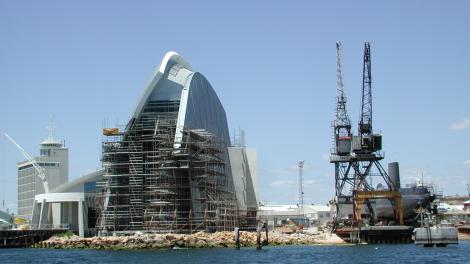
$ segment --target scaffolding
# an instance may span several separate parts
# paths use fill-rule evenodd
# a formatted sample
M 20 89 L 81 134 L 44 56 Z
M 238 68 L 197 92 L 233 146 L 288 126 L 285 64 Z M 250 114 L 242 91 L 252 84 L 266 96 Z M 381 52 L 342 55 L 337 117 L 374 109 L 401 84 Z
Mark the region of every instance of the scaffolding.
M 177 132 L 177 120 L 179 101 L 149 101 L 138 119 L 131 119 L 125 129 L 103 129 L 104 138 L 102 144 L 102 162 L 105 172 L 104 181 L 99 184 L 103 189 L 101 197 L 103 205 L 97 223 L 99 229 L 104 232 L 128 232 L 143 231 L 159 233 L 191 233 L 199 231 L 213 232 L 233 230 L 239 223 L 239 213 L 232 180 L 229 176 L 229 168 L 225 161 L 228 157 L 225 143 L 213 134 L 203 129 L 185 129 Z M 183 136 L 175 137 L 178 132 Z

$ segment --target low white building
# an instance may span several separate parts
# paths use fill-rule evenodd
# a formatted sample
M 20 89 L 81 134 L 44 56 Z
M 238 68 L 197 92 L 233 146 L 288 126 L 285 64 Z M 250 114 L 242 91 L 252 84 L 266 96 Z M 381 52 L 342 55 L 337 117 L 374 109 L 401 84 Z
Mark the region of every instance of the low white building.
M 33 204 L 33 211 L 31 223 L 31 227 L 35 229 L 54 228 L 66 228 L 77 233 L 82 237 L 90 233 L 94 234 L 97 214 L 96 196 L 99 192 L 100 188 L 96 186 L 98 182 L 103 180 L 103 170 L 98 170 L 55 188 L 50 193 L 40 194 L 36 195 Z
M 332 210 L 329 206 L 321 205 L 304 205 L 303 210 L 297 205 L 264 205 L 258 207 L 258 216 L 261 222 L 267 222 L 269 228 L 275 228 L 286 224 L 288 220 L 292 220 L 300 222 L 304 222 L 306 221 L 301 219 L 305 219 L 309 222 L 301 224 L 311 226 L 320 226 L 325 225 L 332 220 L 333 214 Z

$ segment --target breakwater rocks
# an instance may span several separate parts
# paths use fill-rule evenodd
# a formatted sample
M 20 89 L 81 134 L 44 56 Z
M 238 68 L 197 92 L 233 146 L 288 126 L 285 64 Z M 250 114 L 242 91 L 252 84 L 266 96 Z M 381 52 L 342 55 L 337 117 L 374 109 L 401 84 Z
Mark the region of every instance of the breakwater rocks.
M 81 238 L 77 236 L 65 237 L 54 237 L 36 244 L 34 247 L 41 248 L 46 248 L 65 249 L 69 248 L 82 249 L 108 249 L 112 250 L 127 249 L 160 249 L 183 248 L 207 248 L 230 247 L 235 247 L 234 232 L 223 232 L 209 233 L 199 232 L 192 234 L 138 234 L 130 236 L 97 237 L 85 238 Z M 270 232 L 268 236 L 270 245 L 292 245 L 311 244 L 326 243 L 325 236 L 305 234 L 289 234 L 291 235 Z M 249 247 L 256 246 L 256 233 L 252 232 L 246 232 L 240 231 L 240 246 Z M 261 237 L 261 243 L 266 239 L 264 233 Z

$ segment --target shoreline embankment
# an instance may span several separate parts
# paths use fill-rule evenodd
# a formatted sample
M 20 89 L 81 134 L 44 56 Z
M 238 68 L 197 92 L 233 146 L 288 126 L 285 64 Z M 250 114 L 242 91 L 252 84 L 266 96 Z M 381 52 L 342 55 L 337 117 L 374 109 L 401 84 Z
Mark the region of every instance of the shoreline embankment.
M 88 249 L 111 250 L 144 249 L 163 249 L 186 248 L 213 248 L 236 247 L 234 232 L 219 232 L 211 233 L 199 232 L 192 234 L 137 234 L 130 236 L 117 236 L 97 237 L 83 238 L 76 236 L 64 237 L 55 236 L 34 245 L 35 248 L 66 249 Z M 304 245 L 327 244 L 344 244 L 346 243 L 335 235 L 325 234 L 285 234 L 274 232 L 269 232 L 268 237 L 268 245 Z M 257 234 L 253 232 L 240 231 L 240 247 L 253 247 L 257 245 Z M 261 243 L 264 244 L 266 239 L 264 233 L 261 237 Z

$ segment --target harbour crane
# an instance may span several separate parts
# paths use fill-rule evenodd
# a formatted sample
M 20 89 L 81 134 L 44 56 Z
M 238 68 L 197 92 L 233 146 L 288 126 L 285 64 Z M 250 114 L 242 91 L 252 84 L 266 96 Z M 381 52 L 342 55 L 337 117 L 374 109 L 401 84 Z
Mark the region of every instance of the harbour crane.
M 334 149 L 331 154 L 330 160 L 335 166 L 335 188 L 336 190 L 334 202 L 336 210 L 333 220 L 334 225 L 333 229 L 335 229 L 340 217 L 339 213 L 343 207 L 351 204 L 351 194 L 347 193 L 345 186 L 347 183 L 351 183 L 354 179 L 350 172 L 351 170 L 351 146 L 353 136 L 351 130 L 351 122 L 347 110 L 347 98 L 344 89 L 342 65 L 341 58 L 342 60 L 341 51 L 342 47 L 341 42 L 337 41 L 336 44 L 336 69 L 337 85 L 336 89 L 337 93 L 336 98 L 336 115 L 333 123 L 334 137 Z
M 371 218 L 371 223 L 375 217 L 369 202 L 375 199 L 389 199 L 392 203 L 397 216 L 397 220 L 402 221 L 399 215 L 401 211 L 399 204 L 401 197 L 397 192 L 397 188 L 392 181 L 380 163 L 384 157 L 380 151 L 382 148 L 382 134 L 373 134 L 372 119 L 372 85 L 371 62 L 371 53 L 369 41 L 364 44 L 363 68 L 361 99 L 361 111 L 358 124 L 358 135 L 353 135 L 351 131 L 351 123 L 346 110 L 346 99 L 344 91 L 341 58 L 341 42 L 336 42 L 337 86 L 336 115 L 333 125 L 334 127 L 335 149 L 330 156 L 330 162 L 335 164 L 335 181 L 336 193 L 334 202 L 336 206 L 336 213 L 333 220 L 333 228 L 336 229 L 342 216 L 352 204 L 353 210 L 353 223 L 358 224 L 361 218 L 361 209 L 365 203 L 368 207 Z M 388 189 L 383 192 L 376 190 L 372 185 L 372 176 L 378 176 L 387 185 Z
M 45 193 L 49 193 L 49 186 L 45 173 L 45 169 L 40 166 L 39 165 L 27 151 L 25 150 L 18 144 L 6 133 L 3 134 L 18 148 L 18 149 L 21 153 L 31 164 L 38 174 L 38 176 L 41 180 L 44 188 Z

